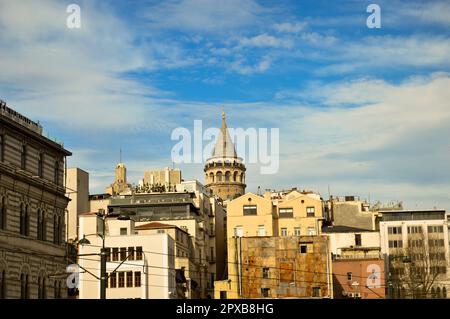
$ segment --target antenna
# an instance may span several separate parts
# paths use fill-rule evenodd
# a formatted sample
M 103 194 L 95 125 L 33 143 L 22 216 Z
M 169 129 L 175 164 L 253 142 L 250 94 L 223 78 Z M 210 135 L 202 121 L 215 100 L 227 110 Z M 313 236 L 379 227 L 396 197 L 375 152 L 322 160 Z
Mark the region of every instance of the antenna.
M 122 163 L 122 150 L 120 146 L 120 156 L 119 163 Z

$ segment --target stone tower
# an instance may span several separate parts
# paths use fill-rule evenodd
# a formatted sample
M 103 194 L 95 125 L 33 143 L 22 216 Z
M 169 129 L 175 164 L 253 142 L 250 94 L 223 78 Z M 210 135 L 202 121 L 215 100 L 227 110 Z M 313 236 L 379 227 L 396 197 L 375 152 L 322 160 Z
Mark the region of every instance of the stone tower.
M 213 194 L 218 196 L 223 200 L 230 200 L 245 194 L 245 173 L 246 169 L 241 158 L 237 157 L 236 150 L 227 128 L 224 111 L 222 113 L 222 126 L 216 144 L 213 149 L 211 157 L 206 162 L 204 170 L 205 174 L 205 180 L 206 186 L 212 190 Z
M 115 171 L 115 180 L 110 186 L 106 188 L 105 192 L 109 194 L 114 196 L 120 194 L 120 193 L 130 191 L 132 185 L 127 182 L 126 172 L 126 168 L 125 165 L 121 162 L 117 164 Z

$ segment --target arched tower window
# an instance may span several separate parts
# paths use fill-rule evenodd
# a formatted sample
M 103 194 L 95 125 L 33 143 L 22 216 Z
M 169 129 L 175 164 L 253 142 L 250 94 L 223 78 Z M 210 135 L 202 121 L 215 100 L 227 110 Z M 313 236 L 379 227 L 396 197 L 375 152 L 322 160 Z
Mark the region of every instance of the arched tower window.
M 210 182 L 213 183 L 214 183 L 214 173 L 211 172 L 209 175 L 210 179 Z
M 244 180 L 244 173 L 241 173 L 240 178 L 240 182 L 242 183 L 246 182 Z
M 238 182 L 238 173 L 236 170 L 233 175 L 233 180 L 234 182 Z
M 227 171 L 225 174 L 225 181 L 228 181 L 226 182 L 230 181 L 230 177 L 231 175 L 230 171 Z
M 222 182 L 222 172 L 220 171 L 216 173 L 216 181 L 218 182 Z

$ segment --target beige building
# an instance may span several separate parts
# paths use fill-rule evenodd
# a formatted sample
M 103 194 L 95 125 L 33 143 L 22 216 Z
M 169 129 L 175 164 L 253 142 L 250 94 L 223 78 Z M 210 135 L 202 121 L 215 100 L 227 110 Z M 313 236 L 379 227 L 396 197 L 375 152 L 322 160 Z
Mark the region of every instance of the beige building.
M 178 299 L 175 278 L 175 244 L 173 238 L 166 233 L 149 233 L 144 228 L 142 231 L 136 230 L 134 220 L 123 221 L 109 216 L 106 220 L 105 235 L 105 246 L 108 250 L 106 268 L 107 278 L 106 299 Z M 79 246 L 79 258 L 78 263 L 84 271 L 79 272 L 79 299 L 98 299 L 100 295 L 100 256 L 94 255 L 99 253 L 102 246 L 102 238 L 98 235 L 98 229 L 102 229 L 102 220 L 94 213 L 80 214 L 79 238 L 86 237 L 91 244 Z M 84 256 L 92 254 L 94 256 Z
M 244 297 L 237 278 L 242 275 L 237 272 L 241 269 L 235 265 L 242 265 L 238 251 L 239 241 L 235 238 L 258 237 L 267 237 L 276 238 L 280 237 L 293 238 L 313 238 L 320 235 L 323 221 L 322 203 L 319 196 L 311 192 L 301 192 L 293 189 L 289 192 L 268 192 L 263 196 L 248 193 L 237 198 L 227 204 L 227 232 L 228 280 L 215 281 L 215 298 L 239 298 Z
M 113 195 L 117 195 L 126 192 L 130 192 L 131 190 L 131 186 L 132 185 L 127 182 L 127 172 L 126 167 L 124 163 L 121 162 L 117 164 L 115 171 L 115 179 L 113 183 L 108 187 L 106 188 L 105 192 L 108 194 Z
M 204 169 L 206 187 L 210 188 L 215 196 L 216 195 L 224 201 L 231 200 L 244 194 L 246 185 L 245 182 L 245 173 L 246 169 L 241 158 L 237 156 L 235 146 L 229 133 L 225 119 L 225 113 L 222 113 L 222 123 L 220 132 L 210 158 L 206 162 Z
M 145 186 L 150 187 L 155 185 L 167 187 L 168 189 L 182 182 L 181 175 L 181 169 L 172 169 L 168 167 L 163 168 L 165 169 L 159 170 L 153 170 L 144 172 L 144 178 L 141 186 Z
M 42 126 L 6 106 L 5 102 L 0 100 L 0 298 L 67 298 L 66 277 L 66 247 L 64 243 L 65 212 L 69 199 L 65 196 L 64 179 L 64 167 L 66 156 L 72 155 L 62 145 L 42 135 Z
M 66 195 L 70 200 L 67 208 L 66 235 L 66 242 L 75 242 L 78 238 L 78 214 L 90 211 L 89 200 L 89 174 L 79 168 L 68 168 L 66 171 Z

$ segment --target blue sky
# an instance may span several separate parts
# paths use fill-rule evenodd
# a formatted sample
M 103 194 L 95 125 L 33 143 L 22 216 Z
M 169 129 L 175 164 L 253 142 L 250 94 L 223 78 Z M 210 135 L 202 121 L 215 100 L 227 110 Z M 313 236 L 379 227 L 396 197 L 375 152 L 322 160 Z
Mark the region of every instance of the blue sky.
M 131 182 L 136 183 L 145 170 L 171 166 L 170 153 L 175 142 L 170 139 L 172 130 L 178 127 L 192 128 L 194 119 L 202 119 L 205 127 L 220 125 L 221 105 L 225 106 L 230 127 L 280 128 L 280 171 L 274 176 L 261 175 L 257 165 L 249 165 L 247 175 L 248 191 L 298 186 L 328 195 L 328 185 L 334 195 L 355 195 L 380 201 L 403 200 L 407 208 L 450 208 L 450 75 L 450 3 L 446 1 L 255 1 L 246 0 L 210 1 L 18 1 L 0 0 L 0 96 L 13 108 L 42 123 L 49 134 L 61 140 L 74 155 L 69 160 L 69 166 L 78 166 L 90 173 L 91 192 L 101 192 L 112 180 L 121 147 Z M 81 8 L 81 29 L 66 28 L 66 6 L 76 2 Z M 381 29 L 368 29 L 366 6 L 376 2 L 381 8 Z M 203 179 L 202 164 L 180 165 L 185 179 Z

